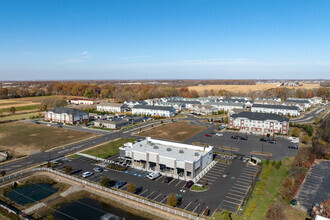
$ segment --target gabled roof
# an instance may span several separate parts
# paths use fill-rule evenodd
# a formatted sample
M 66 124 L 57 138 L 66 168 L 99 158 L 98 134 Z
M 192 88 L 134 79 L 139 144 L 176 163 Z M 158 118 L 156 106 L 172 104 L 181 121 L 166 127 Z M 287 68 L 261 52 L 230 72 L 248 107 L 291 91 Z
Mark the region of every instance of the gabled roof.
M 285 122 L 283 121 L 289 122 L 289 118 L 276 114 L 270 113 L 266 113 L 248 112 L 245 111 L 240 113 L 231 115 L 232 118 L 246 118 L 250 120 L 257 120 L 262 121 L 271 120 L 275 120 L 281 122 Z
M 176 110 L 172 107 L 164 106 L 159 106 L 143 105 L 137 105 L 133 106 L 133 109 L 143 109 L 158 110 L 169 111 L 173 111 Z
M 208 105 L 221 106 L 239 106 L 241 107 L 245 105 L 244 103 L 227 102 L 226 102 L 208 102 L 204 103 L 204 105 Z
M 107 106 L 120 107 L 124 107 L 128 105 L 121 103 L 102 103 L 96 106 Z
M 278 105 L 273 105 L 257 104 L 253 104 L 252 108 L 256 107 L 258 108 L 262 108 L 277 109 L 295 110 L 299 111 L 299 107 L 295 106 Z
M 65 113 L 70 115 L 83 114 L 89 114 L 86 112 L 78 109 L 70 108 L 62 107 L 58 107 L 56 108 L 55 108 L 49 111 L 50 112 L 57 113 L 55 114 L 60 114 Z

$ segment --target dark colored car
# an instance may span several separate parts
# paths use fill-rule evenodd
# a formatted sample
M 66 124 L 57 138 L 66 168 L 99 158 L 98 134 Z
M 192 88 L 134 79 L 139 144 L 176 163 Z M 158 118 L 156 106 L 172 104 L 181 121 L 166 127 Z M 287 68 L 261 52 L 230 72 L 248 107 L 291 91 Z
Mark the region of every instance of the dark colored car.
M 276 141 L 270 140 L 267 142 L 271 144 L 276 144 Z
M 35 121 L 35 124 L 39 124 L 41 123 L 37 121 L 36 123 Z
M 239 139 L 239 136 L 233 135 L 235 136 L 231 136 L 231 139 Z
M 214 132 L 209 133 L 214 135 L 216 133 Z
M 165 183 L 170 183 L 173 179 L 173 177 L 166 177 L 164 180 Z
M 298 145 L 289 145 L 288 148 L 294 149 L 298 149 Z
M 185 184 L 185 188 L 190 188 L 193 184 L 194 186 L 194 182 L 191 180 L 189 181 Z
M 142 191 L 143 187 L 141 186 L 139 187 L 137 187 L 134 192 L 134 194 L 137 194 Z
M 206 137 L 213 137 L 209 134 L 205 134 Z
M 120 181 L 116 183 L 114 187 L 118 189 L 126 184 L 126 182 L 124 181 Z
M 260 141 L 267 142 L 267 139 L 263 138 L 260 138 Z
M 241 141 L 242 140 L 248 140 L 248 137 L 239 137 Z

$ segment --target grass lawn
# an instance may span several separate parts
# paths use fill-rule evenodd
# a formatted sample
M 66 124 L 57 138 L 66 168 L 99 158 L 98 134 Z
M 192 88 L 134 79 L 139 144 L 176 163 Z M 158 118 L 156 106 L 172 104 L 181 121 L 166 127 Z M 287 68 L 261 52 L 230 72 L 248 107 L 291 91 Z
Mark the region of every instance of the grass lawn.
M 190 189 L 193 191 L 203 191 L 208 189 L 208 186 L 205 186 L 205 188 L 201 186 L 193 185 Z
M 279 169 L 276 169 L 275 166 L 272 166 L 268 179 L 265 179 L 265 175 L 268 165 L 264 164 L 264 166 L 259 178 L 261 180 L 258 181 L 252 194 L 252 198 L 248 202 L 247 206 L 244 211 L 243 215 L 239 215 L 233 214 L 232 216 L 234 220 L 242 219 L 247 220 L 261 219 L 265 219 L 269 206 L 277 199 L 280 194 L 280 191 L 284 180 L 287 175 L 287 173 L 290 168 L 294 158 L 285 158 L 285 159 L 282 165 Z M 258 192 L 260 186 L 263 181 L 265 182 L 264 191 L 263 189 L 262 194 L 259 195 Z M 253 204 L 257 204 L 250 216 L 247 216 L 250 208 Z M 218 219 L 219 214 L 217 212 L 214 216 L 214 219 Z
M 32 117 L 37 116 L 38 116 L 39 113 L 37 112 L 33 112 L 35 113 L 18 114 L 14 114 L 9 116 L 0 117 L 0 121 L 14 120 L 29 119 L 32 115 Z M 43 112 L 41 113 L 42 115 L 43 117 Z
M 86 132 L 64 129 L 65 128 L 50 127 L 41 125 L 31 124 L 20 122 L 12 122 L 8 123 L 0 124 L 0 150 L 4 151 L 8 151 L 11 155 L 16 156 L 28 155 L 32 153 L 43 151 L 58 146 L 74 142 L 94 136 L 94 134 Z
M 175 123 L 171 123 L 165 124 L 160 126 L 146 131 L 141 133 L 140 135 L 148 137 L 171 140 L 172 141 L 178 141 L 180 142 L 185 140 L 189 138 L 206 129 L 205 127 L 189 124 L 185 122 L 173 122 Z
M 104 159 L 111 156 L 115 155 L 119 153 L 119 147 L 122 147 L 125 143 L 130 142 L 135 142 L 136 140 L 137 139 L 129 138 L 121 138 L 121 139 L 114 141 L 109 142 L 99 146 L 82 152 L 82 153 L 89 154 L 89 155 L 99 157 Z
M 19 106 L 15 107 L 16 112 L 20 111 L 29 110 L 33 110 L 39 108 L 39 105 L 28 105 L 26 106 Z M 10 112 L 10 108 L 2 108 L 1 110 L 0 108 L 0 112 Z

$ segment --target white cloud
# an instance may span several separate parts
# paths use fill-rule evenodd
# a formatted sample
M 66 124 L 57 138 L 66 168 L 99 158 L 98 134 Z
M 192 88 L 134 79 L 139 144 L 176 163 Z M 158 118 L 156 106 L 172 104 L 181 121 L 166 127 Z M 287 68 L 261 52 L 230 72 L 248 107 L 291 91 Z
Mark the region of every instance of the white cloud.
M 35 53 L 28 51 L 23 51 L 19 54 L 26 56 L 33 55 L 35 55 Z
M 147 55 L 142 55 L 140 56 L 133 56 L 123 57 L 123 59 L 135 59 L 148 58 L 152 56 Z
M 92 57 L 90 53 L 87 51 L 83 51 L 81 52 L 77 54 L 76 54 L 65 61 L 64 63 L 81 63 L 87 60 Z

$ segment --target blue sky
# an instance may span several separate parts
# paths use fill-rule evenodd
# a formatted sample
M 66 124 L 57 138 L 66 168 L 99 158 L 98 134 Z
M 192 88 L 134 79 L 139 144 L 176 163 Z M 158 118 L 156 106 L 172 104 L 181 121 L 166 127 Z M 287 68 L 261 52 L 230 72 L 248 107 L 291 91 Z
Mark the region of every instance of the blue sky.
M 46 80 L 69 79 L 211 79 L 300 78 L 304 79 L 315 78 L 330 78 L 330 0 L 169 0 L 102 0 L 92 1 L 78 0 L 0 0 L 0 80 Z

